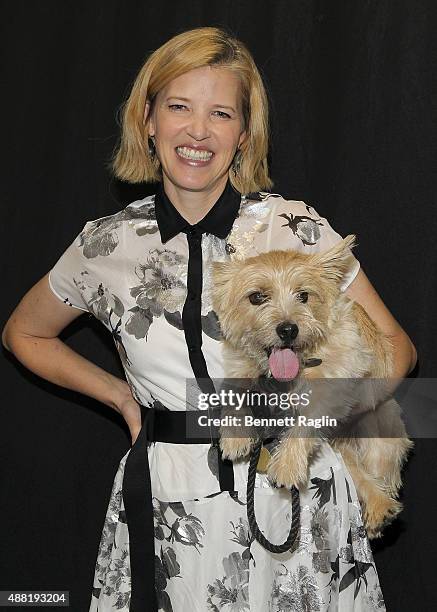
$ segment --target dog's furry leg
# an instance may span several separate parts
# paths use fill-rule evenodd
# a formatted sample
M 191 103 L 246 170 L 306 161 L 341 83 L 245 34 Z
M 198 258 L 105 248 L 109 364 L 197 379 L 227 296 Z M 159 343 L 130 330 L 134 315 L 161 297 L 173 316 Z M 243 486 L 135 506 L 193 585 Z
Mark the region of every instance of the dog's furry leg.
M 383 528 L 393 520 L 402 510 L 402 504 L 397 500 L 391 497 L 382 485 L 380 481 L 368 474 L 359 463 L 359 459 L 349 444 L 339 439 L 335 441 L 335 446 L 341 453 L 355 485 L 359 499 L 363 507 L 363 518 L 367 533 L 369 538 L 376 538 L 381 536 Z
M 288 430 L 286 435 L 282 437 L 279 444 L 273 453 L 268 465 L 267 472 L 269 478 L 279 486 L 289 487 L 293 486 L 300 488 L 307 485 L 308 477 L 309 460 L 319 446 L 320 440 L 313 437 L 297 437 L 292 435 L 292 431 Z
M 358 424 L 359 430 L 359 453 L 363 467 L 374 477 L 380 481 L 391 497 L 397 497 L 402 483 L 401 476 L 401 470 L 413 445 L 412 441 L 408 439 L 403 421 L 400 414 L 400 408 L 395 399 L 391 398 L 380 405 L 374 413 L 363 415 Z M 372 434 L 379 437 L 371 437 Z
M 284 434 L 269 463 L 267 472 L 270 478 L 279 485 L 301 487 L 307 485 L 309 462 L 320 444 L 320 435 L 324 430 L 314 430 L 309 427 L 300 428 L 296 424 Z M 334 417 L 341 421 L 349 416 L 355 401 L 356 395 L 354 382 L 326 379 L 316 382 L 305 379 L 301 379 L 293 390 L 297 394 L 309 393 L 311 398 L 310 405 L 300 412 L 307 418 L 316 419 L 325 416 Z M 299 412 L 294 408 L 294 413 L 298 418 Z M 342 384 L 342 393 L 339 393 L 339 388 Z
M 220 430 L 220 445 L 224 458 L 235 460 L 247 456 L 250 452 L 253 446 L 258 439 L 258 433 L 254 427 L 242 426 L 241 430 L 237 430 L 235 426 L 221 425 Z M 245 416 L 252 414 L 248 406 L 243 406 L 238 410 L 228 407 L 223 408 L 221 414 L 222 418 L 227 416 L 238 417 L 244 423 Z
M 247 456 L 258 438 L 255 431 L 251 437 L 236 437 L 235 432 L 235 428 L 230 428 L 226 426 L 221 426 L 220 431 L 220 447 L 222 451 L 223 457 L 231 460 L 235 460 Z
M 387 491 L 391 497 L 397 497 L 402 484 L 401 471 L 409 452 L 414 446 L 412 441 L 407 438 L 379 438 L 366 440 L 367 444 L 362 457 L 362 463 L 368 473 L 379 480 Z
M 220 430 L 220 447 L 222 451 L 223 457 L 231 460 L 235 460 L 247 456 L 258 439 L 258 433 L 254 427 L 243 425 L 240 430 L 236 430 L 236 426 L 221 425 Z M 240 422 L 244 423 L 245 416 L 251 414 L 250 406 L 244 405 L 238 409 L 230 407 L 223 407 L 221 414 L 222 418 L 227 416 L 236 417 L 241 420 Z
M 223 354 L 227 367 L 225 380 L 226 386 L 243 395 L 248 389 L 252 388 L 259 375 L 257 364 L 253 360 L 242 357 L 229 343 L 225 342 L 223 348 Z M 253 446 L 259 437 L 257 430 L 253 427 L 245 426 L 238 432 L 234 426 L 221 425 L 220 430 L 220 445 L 224 458 L 235 460 L 247 456 L 250 452 Z M 248 404 L 243 404 L 238 410 L 234 407 L 226 406 L 222 408 L 222 416 L 232 416 L 240 418 L 243 423 L 246 415 L 250 415 L 252 412 Z

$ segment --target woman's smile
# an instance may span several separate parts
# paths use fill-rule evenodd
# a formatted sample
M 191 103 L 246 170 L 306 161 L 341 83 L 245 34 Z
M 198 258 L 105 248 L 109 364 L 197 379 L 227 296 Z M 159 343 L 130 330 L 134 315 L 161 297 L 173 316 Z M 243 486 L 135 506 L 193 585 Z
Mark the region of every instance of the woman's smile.
M 214 153 L 206 148 L 202 147 L 178 146 L 175 150 L 178 157 L 182 163 L 192 166 L 196 167 L 200 167 L 208 165 L 212 159 L 214 155 Z

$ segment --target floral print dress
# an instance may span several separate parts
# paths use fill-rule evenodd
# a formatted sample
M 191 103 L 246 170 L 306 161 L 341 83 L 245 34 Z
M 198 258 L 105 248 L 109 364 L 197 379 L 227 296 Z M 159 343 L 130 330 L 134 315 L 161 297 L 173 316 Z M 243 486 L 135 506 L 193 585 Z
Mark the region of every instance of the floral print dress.
M 311 464 L 308 487 L 300 491 L 301 515 L 298 548 L 292 552 L 270 554 L 250 534 L 246 511 L 247 460 L 234 461 L 234 491 L 220 491 L 217 468 L 209 444 L 175 444 L 154 441 L 148 448 L 154 519 L 155 562 L 155 585 L 159 610 L 166 612 L 313 612 L 354 612 L 386 610 L 354 485 L 341 456 L 325 442 Z M 185 232 L 168 230 L 168 218 L 155 213 L 156 194 L 132 203 L 113 214 L 87 223 L 49 272 L 49 284 L 55 295 L 65 303 L 96 316 L 111 333 L 133 395 L 141 405 L 175 411 L 197 409 L 187 398 L 187 382 L 194 378 L 186 344 L 182 314 L 187 294 L 189 251 Z M 327 249 L 341 239 L 325 219 L 306 203 L 285 199 L 278 194 L 261 192 L 239 195 L 237 210 L 225 238 L 211 230 L 201 235 L 202 279 L 201 309 L 202 351 L 212 380 L 224 378 L 219 326 L 211 305 L 211 262 L 254 255 L 273 249 L 297 249 L 309 253 Z M 114 481 L 97 556 L 89 612 L 130 611 L 131 575 L 128 526 L 123 497 L 123 475 L 130 448 L 120 461 Z M 258 523 L 265 536 L 273 542 L 283 542 L 288 533 L 291 517 L 290 493 L 271 485 L 265 474 L 257 473 L 255 485 L 255 504 Z M 230 206 L 227 195 L 214 204 L 212 215 L 219 215 Z M 358 260 L 341 287 L 345 290 L 359 270 Z

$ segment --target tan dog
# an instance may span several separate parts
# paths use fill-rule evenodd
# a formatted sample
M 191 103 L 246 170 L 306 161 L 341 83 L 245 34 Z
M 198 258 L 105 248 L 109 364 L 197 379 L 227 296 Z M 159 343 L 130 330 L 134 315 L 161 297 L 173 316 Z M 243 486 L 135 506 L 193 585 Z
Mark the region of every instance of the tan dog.
M 248 259 L 214 263 L 213 307 L 219 319 L 224 339 L 225 374 L 227 378 L 257 380 L 262 375 L 290 381 L 294 389 L 301 389 L 313 379 L 343 379 L 326 381 L 326 385 L 316 385 L 310 406 L 300 412 L 310 417 L 330 416 L 345 424 L 340 437 L 329 441 L 341 452 L 355 483 L 364 511 L 364 519 L 369 537 L 381 536 L 381 529 L 399 513 L 402 507 L 397 498 L 401 484 L 401 469 L 412 443 L 407 437 L 396 401 L 389 394 L 387 380 L 392 372 L 392 346 L 359 304 L 352 301 L 340 290 L 341 283 L 352 262 L 350 249 L 356 237 L 349 236 L 326 252 L 308 255 L 295 251 L 271 251 Z M 267 474 L 278 486 L 307 486 L 309 462 L 320 444 L 320 432 L 309 434 L 293 427 L 284 431 L 268 465 Z M 248 454 L 258 435 L 254 429 L 244 438 L 235 437 L 235 431 L 222 426 L 220 444 L 225 457 L 235 460 Z M 365 387 L 358 385 L 366 379 Z

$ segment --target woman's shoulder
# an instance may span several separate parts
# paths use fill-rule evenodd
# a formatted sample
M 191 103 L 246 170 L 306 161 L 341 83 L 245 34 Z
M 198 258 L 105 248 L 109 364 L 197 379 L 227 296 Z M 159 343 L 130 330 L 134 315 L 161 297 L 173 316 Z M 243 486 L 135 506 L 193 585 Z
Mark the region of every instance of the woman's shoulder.
M 341 235 L 334 230 L 329 221 L 316 210 L 313 205 L 302 200 L 289 199 L 279 193 L 261 191 L 247 194 L 243 198 L 239 218 L 230 237 L 231 246 L 235 249 L 235 257 L 245 257 L 255 253 L 259 253 L 276 249 L 294 249 L 308 254 L 327 250 L 332 246 L 342 240 Z
M 265 213 L 285 210 L 290 210 L 297 213 L 307 209 L 308 205 L 303 201 L 285 198 L 282 194 L 274 192 L 259 191 L 242 195 L 242 210 L 252 212 L 252 211 L 265 209 Z
M 261 191 L 244 195 L 240 212 L 240 218 L 251 219 L 258 233 L 266 233 L 270 238 L 267 242 L 270 248 L 275 244 L 288 244 L 291 237 L 303 246 L 311 246 L 316 244 L 325 231 L 332 231 L 328 221 L 318 213 L 312 205 L 302 200 L 289 199 L 278 193 Z
M 266 222 L 270 223 L 280 223 L 284 224 L 286 221 L 294 227 L 301 224 L 310 223 L 321 223 L 325 220 L 315 209 L 312 205 L 305 201 L 287 198 L 279 193 L 260 191 L 247 194 L 242 196 L 242 203 L 240 211 L 240 216 L 247 216 L 262 219 Z
M 125 230 L 128 229 L 135 235 L 153 234 L 158 231 L 155 213 L 154 199 L 154 195 L 150 195 L 146 197 L 129 203 L 125 207 L 107 215 L 86 221 L 78 237 L 78 241 L 81 245 L 85 245 L 88 256 L 93 257 L 97 255 L 107 255 L 114 250 L 121 240 Z
M 89 220 L 85 223 L 85 227 L 94 228 L 106 228 L 114 226 L 119 226 L 126 221 L 132 221 L 138 219 L 155 219 L 155 207 L 154 202 L 155 198 L 154 194 L 145 197 L 145 198 L 136 200 L 129 203 L 123 208 L 117 210 L 113 213 L 104 216 Z

